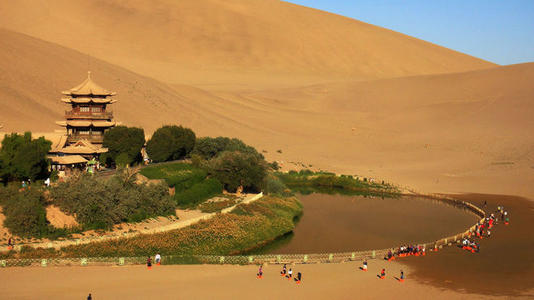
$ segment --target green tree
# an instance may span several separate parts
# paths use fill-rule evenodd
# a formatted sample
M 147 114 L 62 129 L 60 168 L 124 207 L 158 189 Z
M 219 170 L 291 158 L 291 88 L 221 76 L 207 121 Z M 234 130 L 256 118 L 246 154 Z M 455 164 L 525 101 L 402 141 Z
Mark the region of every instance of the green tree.
M 147 152 L 149 156 L 153 161 L 158 162 L 181 159 L 187 156 L 193 149 L 195 145 L 196 138 L 195 134 L 191 129 L 173 125 L 174 126 L 164 126 L 155 131 L 152 137 L 147 144 Z
M 267 174 L 267 166 L 266 161 L 255 155 L 250 153 L 244 153 L 236 151 L 231 152 L 227 151 L 221 153 L 216 157 L 207 162 L 208 173 L 222 183 L 227 191 L 234 192 L 241 186 L 247 191 L 256 192 L 260 191 L 264 179 Z
M 140 162 L 142 158 L 140 152 L 145 143 L 144 129 L 134 127 L 118 126 L 107 131 L 104 135 L 103 146 L 108 148 L 108 152 L 102 155 L 101 160 L 107 164 L 114 163 L 120 166 L 122 166 L 136 162 Z
M 208 160 L 212 158 L 225 151 L 239 151 L 239 152 L 252 154 L 258 157 L 264 159 L 263 155 L 258 152 L 255 148 L 246 144 L 242 141 L 236 138 L 220 137 L 213 138 L 211 137 L 204 137 L 197 139 L 193 153 L 200 156 L 204 159 Z
M 26 189 L 20 192 L 13 186 L 8 188 L 3 188 L 2 195 L 4 214 L 6 218 L 3 225 L 8 228 L 11 233 L 23 237 L 40 237 L 46 235 L 49 230 L 49 225 L 46 219 L 46 211 L 43 204 L 45 200 L 42 192 L 37 189 Z
M 43 137 L 36 139 L 32 139 L 31 132 L 27 132 L 22 135 L 15 133 L 8 135 L 6 134 L 2 142 L 2 147 L 0 150 L 0 177 L 4 180 L 10 181 L 30 178 L 32 180 L 45 178 L 48 174 L 48 167 L 49 163 L 46 154 L 50 151 L 52 143 Z

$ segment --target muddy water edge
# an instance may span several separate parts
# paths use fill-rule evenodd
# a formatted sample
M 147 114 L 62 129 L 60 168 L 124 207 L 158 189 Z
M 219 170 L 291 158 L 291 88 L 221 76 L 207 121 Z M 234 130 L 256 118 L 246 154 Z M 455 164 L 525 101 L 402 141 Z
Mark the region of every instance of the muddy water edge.
M 465 194 L 463 195 L 449 195 L 449 196 L 472 203 L 482 208 L 489 214 L 495 212 L 498 206 L 504 206 L 510 217 L 510 225 L 506 226 L 501 222 L 491 230 L 491 238 L 476 241 L 482 246 L 480 252 L 473 254 L 454 246 L 446 247 L 435 255 L 429 255 L 423 258 L 408 258 L 401 261 L 413 269 L 412 277 L 421 282 L 444 288 L 480 294 L 494 295 L 534 297 L 534 202 L 528 199 L 512 196 L 477 194 Z

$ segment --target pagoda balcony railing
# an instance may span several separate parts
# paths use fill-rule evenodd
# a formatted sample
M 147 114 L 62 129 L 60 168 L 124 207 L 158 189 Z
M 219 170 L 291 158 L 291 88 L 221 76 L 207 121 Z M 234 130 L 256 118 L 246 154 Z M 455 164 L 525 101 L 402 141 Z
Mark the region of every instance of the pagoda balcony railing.
M 74 118 L 79 119 L 112 119 L 113 117 L 113 112 L 111 111 L 99 112 L 82 112 L 74 111 L 70 110 L 72 111 L 65 111 L 65 118 L 70 119 Z
M 85 139 L 91 142 L 96 143 L 102 143 L 103 141 L 103 135 L 82 134 L 81 134 L 69 134 L 67 138 L 67 143 L 71 143 L 76 142 L 80 140 Z

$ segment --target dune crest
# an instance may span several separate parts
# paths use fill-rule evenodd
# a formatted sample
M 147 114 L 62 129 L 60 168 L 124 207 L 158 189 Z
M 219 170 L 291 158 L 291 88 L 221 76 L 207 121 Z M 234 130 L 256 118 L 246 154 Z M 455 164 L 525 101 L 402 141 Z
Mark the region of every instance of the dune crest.
M 293 86 L 344 79 L 359 80 L 466 71 L 494 67 L 494 64 L 402 34 L 345 17 L 277 0 L 192 0 L 116 1 L 98 0 L 94 1 L 72 0 L 20 0 L 7 2 L 0 11 L 0 26 L 70 48 L 164 82 L 196 85 L 214 89 L 258 89 L 272 87 Z

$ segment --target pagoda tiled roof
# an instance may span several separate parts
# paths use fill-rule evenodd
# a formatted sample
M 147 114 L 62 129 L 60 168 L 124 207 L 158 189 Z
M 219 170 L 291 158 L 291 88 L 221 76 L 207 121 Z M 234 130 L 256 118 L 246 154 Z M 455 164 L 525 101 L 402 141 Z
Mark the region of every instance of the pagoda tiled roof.
M 75 97 L 78 96 L 88 96 L 92 95 L 97 96 L 111 96 L 115 94 L 114 92 L 111 92 L 103 88 L 97 84 L 91 79 L 90 72 L 88 72 L 88 76 L 86 80 L 79 85 L 67 91 L 62 92 L 65 95 L 70 95 Z M 100 100 L 105 100 L 104 98 Z
M 91 127 L 89 126 L 98 127 L 112 127 L 117 125 L 117 122 L 113 121 L 100 121 L 80 120 L 68 120 L 66 121 L 56 121 L 56 124 L 63 127 L 69 126 L 78 127 Z

